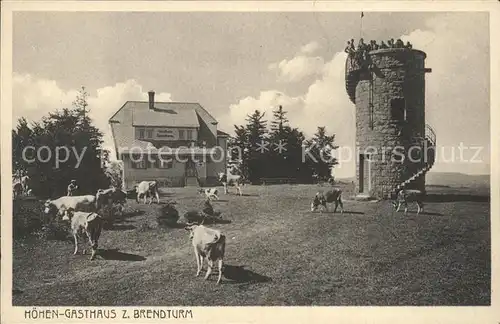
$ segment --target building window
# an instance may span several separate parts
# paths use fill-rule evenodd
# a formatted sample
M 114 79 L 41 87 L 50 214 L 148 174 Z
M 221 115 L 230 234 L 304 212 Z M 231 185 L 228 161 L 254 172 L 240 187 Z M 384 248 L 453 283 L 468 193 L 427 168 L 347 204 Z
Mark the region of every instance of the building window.
M 148 139 L 152 139 L 153 137 L 153 129 L 147 129 L 147 137 Z
M 184 139 L 184 130 L 180 129 L 179 130 L 179 139 Z
M 146 161 L 143 156 L 137 155 L 135 155 L 131 157 L 131 167 L 134 169 L 145 169 L 147 168 L 146 163 Z
M 405 100 L 404 98 L 395 98 L 391 100 L 391 116 L 392 120 L 399 121 L 405 121 L 407 120 L 407 116 Z
M 145 137 L 145 129 L 143 128 L 139 128 L 138 131 L 139 135 L 138 136 L 139 139 L 144 139 Z
M 188 130 L 186 131 L 187 135 L 187 139 L 189 140 L 192 140 L 193 138 L 193 132 L 192 130 Z
M 170 157 L 165 156 L 161 157 L 161 155 L 158 159 L 158 164 L 157 164 L 159 169 L 171 169 L 173 166 L 173 159 Z

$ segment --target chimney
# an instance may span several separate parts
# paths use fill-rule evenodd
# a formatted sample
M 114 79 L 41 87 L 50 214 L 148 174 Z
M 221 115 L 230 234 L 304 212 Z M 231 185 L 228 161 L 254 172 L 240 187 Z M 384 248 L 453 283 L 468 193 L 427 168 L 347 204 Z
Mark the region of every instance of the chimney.
M 154 108 L 154 99 L 155 93 L 154 91 L 150 91 L 148 92 L 149 98 L 149 109 L 153 110 Z

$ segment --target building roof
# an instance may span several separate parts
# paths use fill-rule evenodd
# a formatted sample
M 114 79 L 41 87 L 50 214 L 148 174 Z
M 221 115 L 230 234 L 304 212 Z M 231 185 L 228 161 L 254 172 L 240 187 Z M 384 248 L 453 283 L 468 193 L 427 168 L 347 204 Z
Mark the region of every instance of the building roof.
M 133 113 L 132 120 L 133 126 L 152 126 L 175 127 L 199 127 L 198 118 L 196 112 L 196 107 L 200 104 L 194 103 L 179 103 L 171 102 L 173 103 L 158 102 L 154 104 L 154 110 L 149 108 L 149 102 L 127 102 L 126 105 L 130 105 Z
M 217 136 L 225 137 L 229 137 L 230 135 L 222 131 L 218 130 L 217 131 Z

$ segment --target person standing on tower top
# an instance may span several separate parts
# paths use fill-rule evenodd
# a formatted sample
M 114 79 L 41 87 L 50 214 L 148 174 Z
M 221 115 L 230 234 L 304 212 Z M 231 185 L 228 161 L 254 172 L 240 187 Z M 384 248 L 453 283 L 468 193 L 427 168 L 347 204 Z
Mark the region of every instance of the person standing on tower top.
M 364 42 L 363 38 L 360 38 L 358 45 L 358 50 L 364 50 L 366 48 L 366 44 Z
M 355 51 L 354 52 L 353 47 L 350 41 L 349 42 L 348 40 L 347 45 L 345 49 L 345 52 L 349 54 L 350 58 L 351 57 L 353 56 Z

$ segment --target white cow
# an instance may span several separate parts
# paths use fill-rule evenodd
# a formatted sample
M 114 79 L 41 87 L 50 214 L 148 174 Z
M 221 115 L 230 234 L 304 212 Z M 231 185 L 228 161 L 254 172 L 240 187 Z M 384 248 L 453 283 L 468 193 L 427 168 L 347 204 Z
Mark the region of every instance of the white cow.
M 73 254 L 77 254 L 78 250 L 78 236 L 85 233 L 89 241 L 92 251 L 90 260 L 94 260 L 96 255 L 98 246 L 98 242 L 102 229 L 103 224 L 103 220 L 101 216 L 93 212 L 82 212 L 70 210 L 66 210 L 63 220 L 69 220 L 71 224 L 71 230 L 74 237 L 75 249 Z M 87 250 L 83 250 L 83 254 L 85 254 Z
M 158 182 L 156 181 L 143 181 L 139 183 L 139 184 L 136 188 L 137 194 L 136 201 L 139 202 L 140 197 L 144 196 L 144 203 L 146 203 L 146 199 L 149 195 L 150 199 L 149 205 L 153 202 L 153 196 L 156 197 L 158 204 L 160 201 L 159 202 Z
M 83 196 L 64 196 L 54 200 L 50 200 L 50 199 L 45 202 L 45 214 L 54 214 L 62 216 L 69 210 L 78 211 L 82 211 L 91 212 L 95 211 L 95 204 L 96 200 L 94 195 L 85 195 Z
M 396 210 L 396 212 L 399 212 L 401 206 L 404 205 L 405 209 L 404 210 L 404 214 L 407 214 L 408 208 L 408 202 L 416 202 L 418 210 L 417 211 L 417 215 L 422 211 L 424 207 L 423 202 L 423 195 L 422 191 L 418 190 L 410 189 L 403 189 L 398 192 L 396 199 L 392 201 L 392 204 Z
M 200 194 L 204 194 L 206 198 L 213 200 L 218 200 L 218 190 L 215 188 L 204 188 L 206 189 L 200 188 L 199 191 Z
M 218 262 L 218 268 L 219 272 L 218 277 L 217 284 L 219 284 L 222 276 L 223 260 L 225 252 L 225 247 L 226 237 L 218 230 L 213 229 L 200 225 L 187 224 L 189 225 L 184 228 L 189 231 L 194 249 L 197 265 L 197 270 L 196 277 L 198 277 L 203 267 L 203 262 L 206 257 L 208 264 L 208 268 L 204 279 L 207 280 L 211 273 L 214 262 Z
M 237 191 L 241 197 L 242 195 L 241 187 L 243 186 L 243 181 L 242 176 L 238 175 L 231 174 L 228 170 L 226 174 L 222 173 L 219 173 L 218 176 L 219 181 L 223 184 L 224 188 L 224 193 L 228 195 L 228 186 L 232 186 L 236 187 Z

